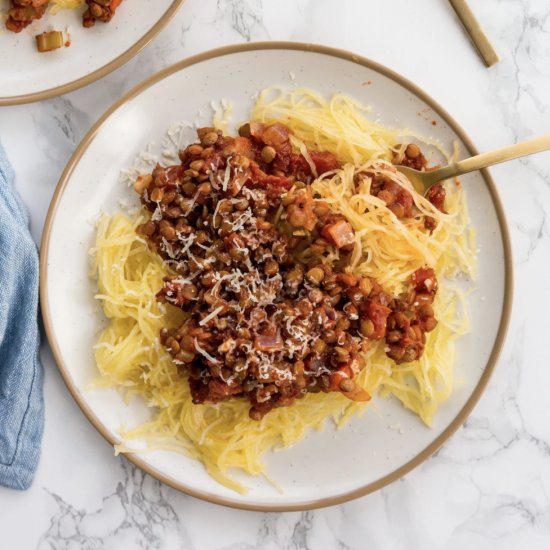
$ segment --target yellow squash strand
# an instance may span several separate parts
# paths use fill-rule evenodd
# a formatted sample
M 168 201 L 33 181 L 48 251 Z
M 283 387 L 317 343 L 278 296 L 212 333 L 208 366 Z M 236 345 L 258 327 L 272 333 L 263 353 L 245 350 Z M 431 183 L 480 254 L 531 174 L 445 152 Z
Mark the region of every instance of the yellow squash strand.
M 84 5 L 84 0 L 50 0 L 52 14 L 56 15 L 55 14 L 64 9 L 74 9 Z

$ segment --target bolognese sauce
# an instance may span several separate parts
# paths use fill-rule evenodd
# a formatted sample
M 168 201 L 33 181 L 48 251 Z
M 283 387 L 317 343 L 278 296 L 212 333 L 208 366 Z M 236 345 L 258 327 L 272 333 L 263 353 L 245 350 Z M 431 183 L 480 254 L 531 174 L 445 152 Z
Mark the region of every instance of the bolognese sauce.
M 16 33 L 20 32 L 34 21 L 40 19 L 45 13 L 51 0 L 11 0 L 11 6 L 8 12 L 8 17 L 6 23 L 6 28 L 11 31 Z M 84 27 L 91 27 L 95 25 L 96 21 L 107 23 L 114 17 L 116 11 L 122 2 L 122 0 L 86 0 L 86 8 L 84 12 L 82 21 Z
M 123 1 L 121 0 L 86 0 L 87 8 L 83 15 L 83 26 L 88 28 L 94 26 L 97 20 L 98 21 L 108 24 L 114 16 L 117 9 Z
M 308 159 L 292 149 L 287 128 L 281 124 L 249 123 L 240 128 L 238 137 L 229 137 L 212 128 L 198 129 L 198 141 L 180 152 L 180 164 L 167 167 L 157 166 L 150 175 L 139 177 L 134 186 L 151 218 L 137 229 L 177 275 L 166 277 L 157 299 L 185 311 L 186 318 L 178 328 L 161 330 L 160 340 L 181 370 L 188 374 L 193 403 L 218 402 L 240 397 L 250 401 L 250 417 L 258 420 L 275 407 L 288 406 L 308 392 L 340 392 L 351 400 L 366 401 L 371 396 L 354 381 L 365 365 L 363 356 L 375 342 L 385 340 L 387 355 L 398 364 L 419 359 L 424 349 L 427 334 L 437 325 L 432 305 L 438 287 L 435 272 L 427 267 L 413 273 L 408 292 L 397 297 L 389 295 L 377 281 L 350 273 L 346 268 L 356 240 L 354 229 L 344 216 L 332 211 L 328 203 L 315 197 L 310 187 L 315 175 L 341 167 L 337 158 L 329 152 L 308 151 Z M 373 181 L 371 193 L 384 200 L 399 219 L 413 215 L 414 205 L 409 191 L 383 180 Z M 411 161 L 416 149 L 407 146 L 405 156 Z M 416 162 L 423 162 L 418 151 Z
M 40 19 L 44 14 L 49 4 L 49 0 L 11 0 L 11 6 L 8 12 L 8 18 L 6 22 L 6 28 L 11 31 L 17 33 L 19 32 L 29 25 L 35 20 Z

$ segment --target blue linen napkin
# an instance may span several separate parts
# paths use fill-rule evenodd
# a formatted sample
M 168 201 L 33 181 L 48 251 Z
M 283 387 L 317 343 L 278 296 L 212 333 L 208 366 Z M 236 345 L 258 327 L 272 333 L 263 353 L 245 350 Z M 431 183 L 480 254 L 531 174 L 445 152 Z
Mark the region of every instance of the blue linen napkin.
M 13 185 L 14 174 L 0 143 L 0 485 L 21 490 L 27 489 L 32 482 L 39 459 L 44 420 L 44 407 L 42 390 L 43 374 L 38 355 L 40 340 L 38 321 L 38 253 L 28 229 L 29 216 Z

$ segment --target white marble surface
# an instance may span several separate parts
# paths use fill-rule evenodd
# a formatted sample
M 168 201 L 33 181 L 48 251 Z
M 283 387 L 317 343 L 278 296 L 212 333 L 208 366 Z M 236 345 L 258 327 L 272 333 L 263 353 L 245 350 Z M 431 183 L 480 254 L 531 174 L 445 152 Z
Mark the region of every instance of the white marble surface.
M 550 152 L 492 169 L 509 219 L 515 258 L 515 306 L 509 338 L 489 387 L 468 421 L 437 455 L 398 482 L 377 493 L 340 506 L 307 513 L 263 514 L 225 509 L 182 495 L 135 470 L 126 460 L 118 458 L 84 418 L 66 390 L 45 345 L 42 354 L 45 369 L 46 426 L 41 464 L 33 488 L 24 494 L 0 489 L 0 548 L 86 548 L 282 549 L 487 549 L 550 548 L 550 424 L 547 406 L 550 387 L 550 356 L 546 308 L 550 308 L 550 231 L 545 213 L 550 207 Z M 251 40 L 278 39 L 316 42 L 349 49 L 379 61 L 409 77 L 440 101 L 461 123 L 480 149 L 489 149 L 550 132 L 550 7 L 547 0 L 470 0 L 473 7 L 501 55 L 501 63 L 488 70 L 481 64 L 445 0 L 190 0 L 164 32 L 133 61 L 104 80 L 69 95 L 38 104 L 0 109 L 0 137 L 16 170 L 19 189 L 31 211 L 33 236 L 39 240 L 49 200 L 66 161 L 89 126 L 116 98 L 146 76 L 172 62 L 211 47 Z

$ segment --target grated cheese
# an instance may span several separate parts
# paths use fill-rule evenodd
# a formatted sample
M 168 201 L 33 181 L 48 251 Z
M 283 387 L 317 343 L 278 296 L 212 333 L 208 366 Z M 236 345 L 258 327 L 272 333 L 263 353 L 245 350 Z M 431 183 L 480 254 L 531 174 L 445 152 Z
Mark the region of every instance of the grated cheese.
M 199 325 L 202 326 L 206 325 L 209 321 L 216 317 L 219 313 L 219 312 L 223 310 L 223 307 L 218 307 L 212 312 L 204 318 L 199 322 Z
M 195 337 L 194 341 L 195 349 L 209 361 L 213 363 L 219 363 L 219 361 L 203 349 L 198 343 L 197 339 Z

